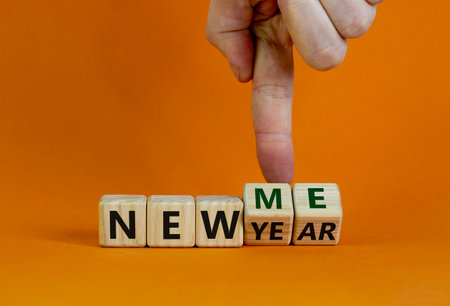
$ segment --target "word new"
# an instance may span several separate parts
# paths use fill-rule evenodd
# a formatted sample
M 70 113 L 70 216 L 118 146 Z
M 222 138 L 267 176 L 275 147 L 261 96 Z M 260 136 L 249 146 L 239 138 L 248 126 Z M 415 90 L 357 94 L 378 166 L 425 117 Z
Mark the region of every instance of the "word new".
M 161 195 L 152 195 L 148 199 L 142 195 L 104 195 L 99 202 L 99 242 L 101 246 L 110 247 L 190 247 L 239 247 L 243 245 L 302 245 L 336 245 L 339 240 L 342 217 L 342 212 L 339 188 L 336 184 L 295 184 L 292 189 L 288 184 L 255 184 L 249 183 L 244 186 L 242 199 L 237 196 L 197 196 L 194 200 L 193 196 Z

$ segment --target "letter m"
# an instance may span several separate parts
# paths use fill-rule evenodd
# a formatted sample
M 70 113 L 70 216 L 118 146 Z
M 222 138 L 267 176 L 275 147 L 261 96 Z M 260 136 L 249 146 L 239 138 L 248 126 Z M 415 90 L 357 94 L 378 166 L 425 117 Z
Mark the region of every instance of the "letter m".
M 256 208 L 259 209 L 261 208 L 261 199 L 264 203 L 264 204 L 267 209 L 271 209 L 273 203 L 275 199 L 276 201 L 276 208 L 278 209 L 282 209 L 281 194 L 281 190 L 280 188 L 276 188 L 272 190 L 272 193 L 270 197 L 270 200 L 268 201 L 263 189 L 261 188 L 255 188 L 255 192 Z

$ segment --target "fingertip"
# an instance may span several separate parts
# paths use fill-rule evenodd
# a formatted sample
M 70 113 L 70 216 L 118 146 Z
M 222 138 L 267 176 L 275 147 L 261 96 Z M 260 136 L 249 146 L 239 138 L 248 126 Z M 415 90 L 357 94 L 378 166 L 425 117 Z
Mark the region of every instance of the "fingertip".
M 232 71 L 238 81 L 243 83 L 247 82 L 251 80 L 253 75 L 253 67 L 252 65 L 248 63 L 244 63 L 244 67 L 240 67 L 231 63 L 229 60 L 229 64 Z
M 243 73 L 240 73 L 236 76 L 238 81 L 244 83 L 245 83 L 251 80 L 252 78 L 252 73 L 251 71 L 247 71 Z
M 271 175 L 273 174 L 264 175 L 265 180 L 269 183 L 284 183 L 291 184 L 293 180 L 293 173 L 279 173 L 281 174 L 277 174 Z
M 301 54 L 308 65 L 313 68 L 320 71 L 327 71 L 332 69 L 340 65 L 344 60 L 346 56 L 347 48 L 347 44 L 344 39 L 342 42 L 335 45 L 331 45 L 325 48 L 309 53 Z
M 290 183 L 293 181 L 294 171 L 294 156 L 292 142 L 290 139 L 280 139 L 279 135 L 257 135 L 257 154 L 260 167 L 263 175 L 268 183 Z
M 385 1 L 383 0 L 367 0 L 368 3 L 374 5 L 380 4 L 381 3 Z
M 244 83 L 245 83 L 251 80 L 252 78 L 252 72 L 245 71 L 242 73 L 235 74 L 238 81 Z

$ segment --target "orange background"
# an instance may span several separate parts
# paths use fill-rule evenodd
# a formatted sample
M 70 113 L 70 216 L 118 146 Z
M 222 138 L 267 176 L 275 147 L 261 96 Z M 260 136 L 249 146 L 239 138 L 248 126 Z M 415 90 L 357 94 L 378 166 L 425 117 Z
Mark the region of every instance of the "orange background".
M 2 304 L 79 304 L 94 303 L 165 302 L 173 304 L 187 300 L 215 304 L 299 303 L 366 304 L 434 303 L 450 304 L 450 244 L 449 137 L 450 129 L 449 38 L 449 1 L 387 1 L 379 6 L 374 26 L 364 37 L 350 42 L 347 58 L 339 68 L 325 73 L 308 68 L 297 54 L 293 115 L 295 158 L 295 182 L 335 182 L 340 184 L 344 214 L 340 245 L 333 247 L 245 247 L 238 249 L 107 249 L 98 247 L 98 200 L 102 194 L 241 194 L 244 182 L 263 182 L 256 158 L 250 110 L 250 84 L 237 83 L 224 57 L 205 40 L 208 1 L 191 1 L 2 1 L 0 5 L 0 190 L 2 198 L 0 248 L 0 292 Z

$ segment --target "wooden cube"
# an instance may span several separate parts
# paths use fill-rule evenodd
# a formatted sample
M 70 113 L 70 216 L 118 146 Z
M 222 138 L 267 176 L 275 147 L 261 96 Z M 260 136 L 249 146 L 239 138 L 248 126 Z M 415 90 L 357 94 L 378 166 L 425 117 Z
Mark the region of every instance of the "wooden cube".
M 244 241 L 246 245 L 288 245 L 292 237 L 292 232 L 294 212 L 293 208 L 291 190 L 289 184 L 251 184 L 249 183 L 244 185 L 243 198 L 245 204 L 244 211 Z
M 295 215 L 294 225 L 293 242 L 296 245 L 336 245 L 339 240 L 342 217 L 342 212 L 339 188 L 336 184 L 295 184 L 293 188 L 293 195 Z
M 243 245 L 243 203 L 239 197 L 235 196 L 196 196 L 196 245 L 200 247 L 239 247 Z
M 146 244 L 146 197 L 142 195 L 105 195 L 100 199 L 99 206 L 99 245 L 109 247 L 144 247 Z
M 159 195 L 153 195 L 148 199 L 147 214 L 147 244 L 151 247 L 193 247 L 195 243 L 195 202 L 193 196 Z

